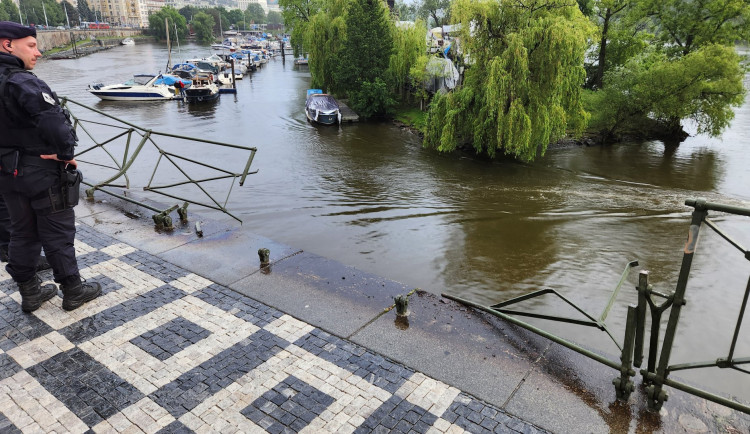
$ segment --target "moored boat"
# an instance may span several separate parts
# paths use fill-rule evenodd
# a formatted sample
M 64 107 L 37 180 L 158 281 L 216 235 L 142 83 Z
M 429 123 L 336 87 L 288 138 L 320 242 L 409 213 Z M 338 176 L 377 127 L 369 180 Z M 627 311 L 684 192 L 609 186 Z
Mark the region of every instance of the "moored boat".
M 106 85 L 100 84 L 89 85 L 88 91 L 103 100 L 122 101 L 143 101 L 170 100 L 175 98 L 174 87 L 163 83 L 156 83 L 162 78 L 162 74 L 136 74 L 132 79 L 120 84 Z
M 325 125 L 333 125 L 341 122 L 341 116 L 339 107 L 337 102 L 333 96 L 324 93 L 319 89 L 308 89 L 305 107 L 306 116 L 309 121 Z
M 199 74 L 194 77 L 192 85 L 190 88 L 184 90 L 185 102 L 192 103 L 213 101 L 219 98 L 219 87 L 214 83 L 212 75 Z
M 129 38 L 126 38 L 121 41 L 121 45 L 131 46 L 136 44 L 133 38 L 127 37 Z

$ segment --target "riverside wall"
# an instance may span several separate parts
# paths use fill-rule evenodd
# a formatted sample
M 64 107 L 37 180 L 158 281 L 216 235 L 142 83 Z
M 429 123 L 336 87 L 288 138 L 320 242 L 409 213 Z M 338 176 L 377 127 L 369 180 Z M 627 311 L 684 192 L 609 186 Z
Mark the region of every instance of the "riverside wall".
M 107 38 L 122 38 L 138 36 L 143 34 L 143 29 L 138 29 L 115 28 L 103 30 L 63 30 L 37 31 L 37 39 L 40 51 L 44 51 L 59 47 L 70 45 L 74 40 L 79 41 L 90 40 L 93 35 L 96 39 Z

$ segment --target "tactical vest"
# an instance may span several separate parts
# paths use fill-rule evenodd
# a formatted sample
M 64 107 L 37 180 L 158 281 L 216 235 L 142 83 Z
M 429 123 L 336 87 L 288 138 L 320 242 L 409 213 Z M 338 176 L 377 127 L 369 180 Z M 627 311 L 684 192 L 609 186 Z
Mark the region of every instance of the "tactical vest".
M 24 152 L 33 155 L 38 155 L 49 152 L 34 123 L 33 119 L 19 107 L 10 95 L 10 86 L 9 82 L 12 76 L 16 74 L 29 72 L 22 68 L 8 65 L 0 65 L 0 130 L 3 134 L 0 144 L 1 148 L 10 148 L 22 150 Z

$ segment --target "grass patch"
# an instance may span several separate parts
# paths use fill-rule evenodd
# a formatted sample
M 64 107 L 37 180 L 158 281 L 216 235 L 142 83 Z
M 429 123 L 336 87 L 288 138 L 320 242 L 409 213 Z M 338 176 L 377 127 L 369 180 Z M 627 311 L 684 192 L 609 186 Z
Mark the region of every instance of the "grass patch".
M 415 107 L 402 106 L 395 109 L 393 115 L 394 119 L 420 131 L 420 132 L 424 133 L 426 123 L 427 113 Z

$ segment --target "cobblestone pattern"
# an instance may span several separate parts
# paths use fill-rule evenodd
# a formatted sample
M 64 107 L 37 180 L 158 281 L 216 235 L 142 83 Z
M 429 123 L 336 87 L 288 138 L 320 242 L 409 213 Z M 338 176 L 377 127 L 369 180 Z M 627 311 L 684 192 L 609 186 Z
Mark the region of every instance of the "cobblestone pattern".
M 21 313 L 19 295 L 6 272 L 0 270 L 0 432 L 109 432 L 184 433 L 195 432 L 378 432 L 399 433 L 508 432 L 536 433 L 538 429 L 450 386 L 319 329 L 116 240 L 80 224 L 76 244 L 82 277 L 103 283 L 103 296 L 71 312 L 63 312 L 59 295 L 30 315 Z

